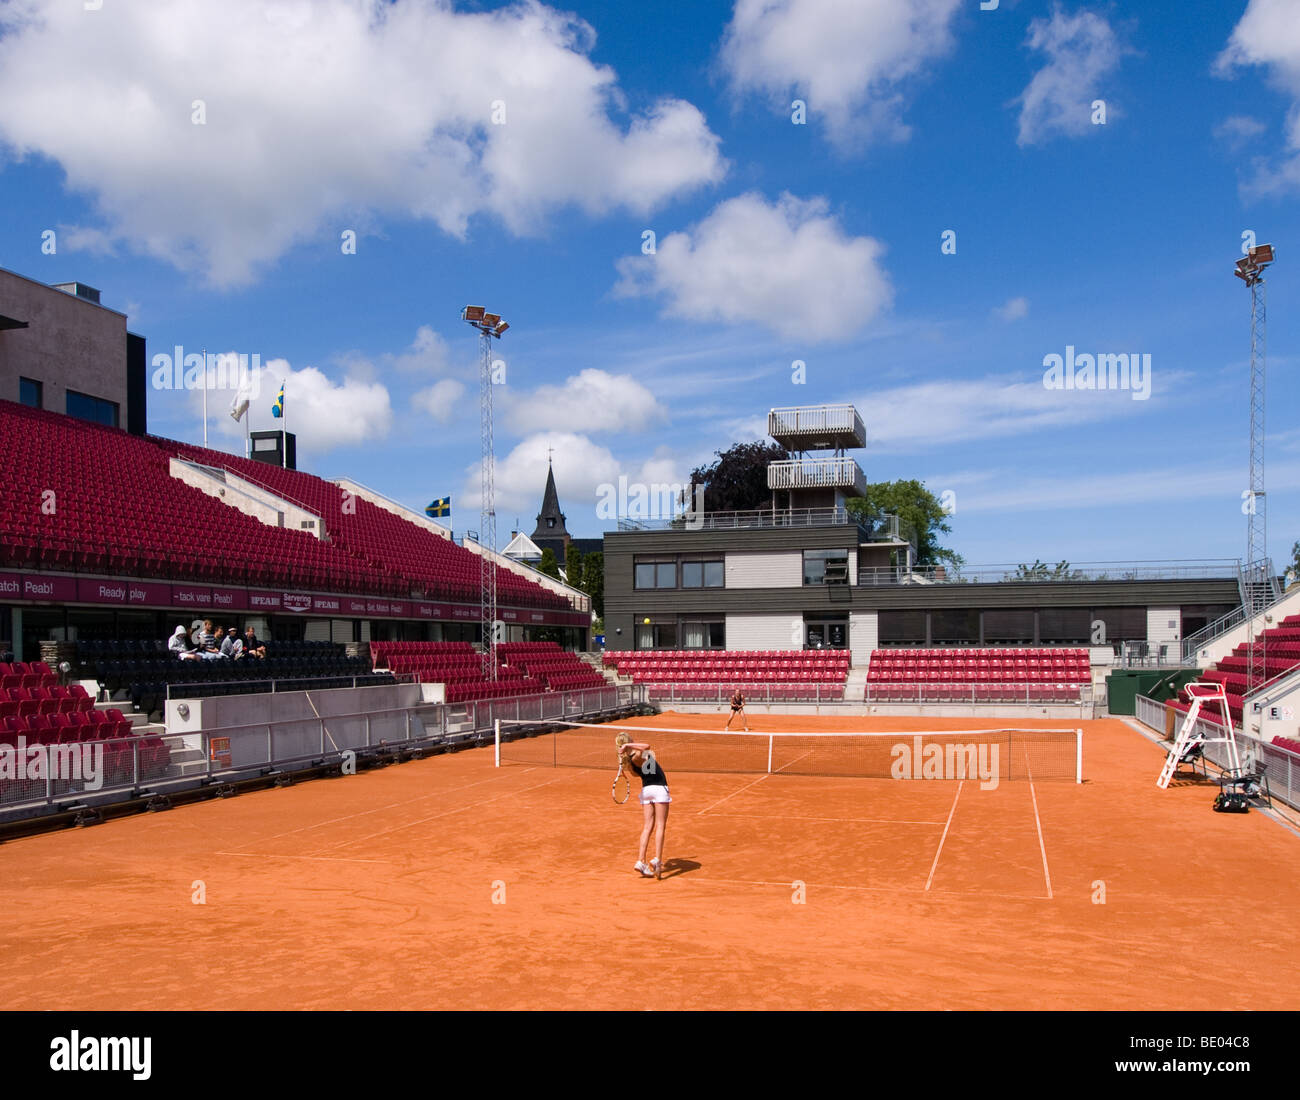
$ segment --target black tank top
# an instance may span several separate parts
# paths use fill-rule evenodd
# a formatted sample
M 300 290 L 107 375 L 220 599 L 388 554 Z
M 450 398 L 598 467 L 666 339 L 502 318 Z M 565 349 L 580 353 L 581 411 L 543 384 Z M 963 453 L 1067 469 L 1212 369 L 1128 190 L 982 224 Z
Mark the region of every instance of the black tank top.
M 642 765 L 638 767 L 634 765 L 641 778 L 643 787 L 658 785 L 668 787 L 666 775 L 652 754 L 644 757 Z

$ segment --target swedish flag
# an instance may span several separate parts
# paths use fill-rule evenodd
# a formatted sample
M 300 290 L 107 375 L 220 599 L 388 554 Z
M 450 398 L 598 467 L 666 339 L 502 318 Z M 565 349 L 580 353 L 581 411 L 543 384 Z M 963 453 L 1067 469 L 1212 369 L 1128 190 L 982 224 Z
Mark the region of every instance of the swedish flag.
M 284 411 L 285 392 L 284 383 L 282 383 L 277 397 L 272 409 L 272 417 L 279 418 L 283 417 Z
M 442 498 L 437 498 L 428 505 L 425 510 L 426 515 L 432 518 L 450 517 L 451 501 L 450 495 Z

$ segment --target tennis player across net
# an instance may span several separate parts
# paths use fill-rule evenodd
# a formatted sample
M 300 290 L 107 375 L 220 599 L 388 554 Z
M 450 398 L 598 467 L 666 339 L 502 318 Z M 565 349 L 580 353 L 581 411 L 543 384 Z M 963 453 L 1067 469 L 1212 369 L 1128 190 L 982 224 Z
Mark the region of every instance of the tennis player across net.
M 603 769 L 616 768 L 615 735 L 623 730 L 650 742 L 668 770 L 683 772 L 740 773 L 911 779 L 979 779 L 991 782 L 1022 779 L 1064 779 L 1082 783 L 1082 729 L 1012 728 L 907 732 L 778 732 L 706 731 L 653 726 L 552 722 L 540 733 L 536 723 L 501 721 L 496 726 L 496 763 Z

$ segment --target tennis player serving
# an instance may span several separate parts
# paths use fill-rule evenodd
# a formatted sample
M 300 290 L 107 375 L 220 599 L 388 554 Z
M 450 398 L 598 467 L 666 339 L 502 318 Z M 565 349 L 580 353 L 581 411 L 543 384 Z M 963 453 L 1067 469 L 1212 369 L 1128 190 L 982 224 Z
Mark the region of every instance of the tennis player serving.
M 744 724 L 744 730 L 748 732 L 747 716 L 745 712 L 746 699 L 740 687 L 737 685 L 730 700 L 731 713 L 723 730 L 729 730 L 732 722 L 739 714 Z
M 661 879 L 666 822 L 671 801 L 666 775 L 656 759 L 653 749 L 648 743 L 632 741 L 630 735 L 625 732 L 616 735 L 616 745 L 626 767 L 634 768 L 640 777 L 642 785 L 640 800 L 643 807 L 643 828 L 640 839 L 638 859 L 633 869 L 645 877 Z M 646 862 L 647 851 L 652 831 L 656 836 L 654 858 Z

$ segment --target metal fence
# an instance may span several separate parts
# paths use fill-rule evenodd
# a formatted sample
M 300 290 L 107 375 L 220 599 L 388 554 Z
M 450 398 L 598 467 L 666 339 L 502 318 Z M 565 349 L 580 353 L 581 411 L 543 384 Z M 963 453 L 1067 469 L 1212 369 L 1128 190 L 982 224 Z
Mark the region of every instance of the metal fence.
M 961 684 L 901 682 L 897 683 L 867 681 L 865 692 L 865 703 L 921 703 L 1045 705 L 1057 704 L 1088 705 L 1093 702 L 1092 686 L 1087 684 L 1021 683 L 995 683 Z
M 610 687 L 456 704 L 429 704 L 220 727 L 185 733 L 141 736 L 59 745 L 0 743 L 0 755 L 9 754 L 8 778 L 0 779 L 0 814 L 12 818 L 45 810 L 217 782 L 233 782 L 261 774 L 341 761 L 346 753 L 382 748 L 424 747 L 490 736 L 495 719 L 536 720 L 595 717 L 647 701 L 641 685 Z
M 1180 561 L 1101 562 L 1049 565 L 1003 564 L 919 567 L 910 569 L 890 567 L 859 567 L 859 583 L 863 585 L 950 584 L 969 583 L 1000 583 L 1013 582 L 1050 584 L 1059 583 L 1193 579 L 1237 579 L 1237 559 L 1212 559 L 1201 561 Z
M 1259 765 L 1266 765 L 1265 773 L 1270 795 L 1293 808 L 1300 809 L 1300 755 L 1242 732 L 1237 732 L 1236 739 L 1242 765 L 1249 770 Z M 1208 740 L 1203 749 L 1204 757 L 1220 769 L 1228 769 L 1227 745 L 1221 743 L 1225 730 L 1220 724 L 1198 718 L 1193 731 L 1194 736 Z M 1136 717 L 1141 723 L 1165 736 L 1167 704 L 1139 695 L 1136 700 Z M 1178 713 L 1177 721 L 1180 725 L 1185 715 Z

